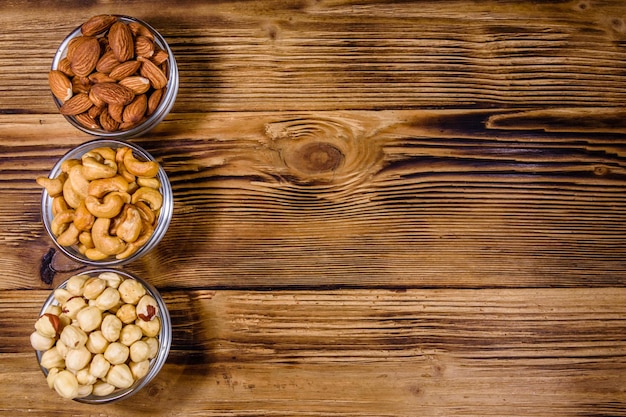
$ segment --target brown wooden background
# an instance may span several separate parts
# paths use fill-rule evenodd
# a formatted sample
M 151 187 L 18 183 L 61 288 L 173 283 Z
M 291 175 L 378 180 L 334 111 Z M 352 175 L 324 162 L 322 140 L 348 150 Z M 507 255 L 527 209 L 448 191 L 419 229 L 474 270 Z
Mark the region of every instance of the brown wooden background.
M 0 4 L 0 403 L 1 415 L 208 416 L 613 416 L 626 415 L 626 3 L 617 0 L 539 1 L 343 1 L 17 1 Z M 40 281 L 40 262 L 51 246 L 39 217 L 40 191 L 33 178 L 46 173 L 63 153 L 90 138 L 71 127 L 56 111 L 47 86 L 47 74 L 55 49 L 69 31 L 90 16 L 102 13 L 127 14 L 147 20 L 166 37 L 178 60 L 181 87 L 173 112 L 152 133 L 134 140 L 158 158 L 171 178 L 175 201 L 174 219 L 164 241 L 145 258 L 125 267 L 151 281 L 164 295 L 173 319 L 174 340 L 169 360 L 157 379 L 130 400 L 107 406 L 87 406 L 62 400 L 48 388 L 27 340 L 41 305 L 52 287 Z M 81 267 L 57 256 L 55 285 Z

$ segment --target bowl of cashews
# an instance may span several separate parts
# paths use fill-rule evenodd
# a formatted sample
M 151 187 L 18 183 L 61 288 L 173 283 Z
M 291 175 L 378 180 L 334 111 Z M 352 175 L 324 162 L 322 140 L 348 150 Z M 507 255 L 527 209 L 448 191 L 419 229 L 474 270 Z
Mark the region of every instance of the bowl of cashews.
M 36 179 L 38 184 L 44 188 L 41 203 L 42 219 L 47 232 L 60 251 L 77 262 L 100 267 L 126 264 L 143 256 L 157 245 L 166 233 L 171 220 L 173 208 L 173 197 L 170 182 L 164 170 L 152 155 L 139 146 L 122 140 L 97 139 L 82 144 L 68 152 L 56 163 L 47 177 L 41 176 Z

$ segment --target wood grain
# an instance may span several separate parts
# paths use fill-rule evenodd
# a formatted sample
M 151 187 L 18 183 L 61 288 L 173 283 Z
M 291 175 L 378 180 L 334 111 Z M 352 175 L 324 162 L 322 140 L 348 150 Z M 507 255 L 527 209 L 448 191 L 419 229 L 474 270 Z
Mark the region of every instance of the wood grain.
M 171 356 L 156 380 L 133 398 L 131 407 L 124 403 L 97 408 L 108 416 L 153 414 L 175 402 L 168 415 L 364 415 L 544 416 L 549 402 L 552 413 L 563 415 L 589 415 L 593 413 L 619 413 L 617 402 L 626 400 L 623 388 L 626 378 L 625 345 L 626 316 L 625 289 L 501 290 L 316 291 L 312 292 L 173 291 L 163 293 L 172 315 L 174 339 Z M 49 390 L 28 348 L 26 339 L 11 336 L 27 333 L 47 292 L 33 291 L 32 303 L 22 304 L 19 291 L 3 291 L 0 295 L 4 315 L 0 320 L 0 335 L 5 343 L 2 348 L 0 382 L 4 396 L 19 399 L 20 406 L 10 411 L 16 416 L 32 412 L 48 415 L 65 415 L 64 402 L 50 392 L 45 403 L 29 393 Z M 73 412 L 90 411 L 91 406 L 72 405 Z M 24 382 L 18 385 L 9 383 L 19 375 Z
M 0 105 L 4 112 L 55 113 L 52 100 L 31 100 L 32 96 L 49 97 L 45 76 L 56 47 L 77 23 L 94 14 L 115 11 L 145 19 L 163 33 L 176 55 L 181 73 L 181 88 L 175 111 L 235 111 L 457 108 L 547 108 L 563 106 L 622 106 L 624 102 L 626 25 L 620 1 L 595 2 L 586 0 L 553 2 L 483 1 L 455 1 L 380 2 L 316 1 L 282 2 L 278 1 L 205 3 L 186 1 L 179 7 L 154 7 L 154 2 L 125 2 L 123 7 L 92 4 L 73 8 L 58 1 L 38 4 L 38 13 L 29 13 L 28 36 L 24 36 L 23 12 L 32 2 L 18 1 L 2 6 L 0 16 L 3 29 L 0 46 L 8 63 L 2 79 Z
M 175 200 L 174 219 L 164 240 L 154 252 L 131 268 L 151 278 L 158 285 L 180 287 L 252 288 L 375 287 L 516 287 L 623 286 L 625 279 L 626 147 L 623 134 L 597 124 L 593 133 L 575 125 L 574 110 L 567 115 L 572 124 L 558 126 L 559 132 L 544 132 L 526 123 L 547 123 L 533 113 L 474 110 L 336 112 L 184 114 L 168 119 L 148 137 L 135 140 L 161 161 L 172 182 Z M 13 198 L 0 201 L 0 211 L 5 213 L 7 237 L 3 242 L 9 267 L 18 272 L 25 256 L 31 261 L 28 274 L 16 275 L 0 284 L 4 288 L 32 287 L 42 257 L 51 245 L 39 220 L 39 190 L 32 179 L 45 173 L 64 152 L 84 140 L 56 117 L 24 116 L 0 116 L 0 131 L 13 151 L 0 174 Z M 51 136 L 39 149 L 34 144 L 42 140 L 21 138 L 19 126 Z M 543 111 L 544 117 L 566 117 L 555 111 Z M 14 215 L 16 200 L 21 202 L 19 213 Z
M 626 4 L 620 0 L 527 1 L 499 0 L 476 1 L 280 0 L 203 2 L 147 0 L 88 2 L 16 0 L 0 5 L 0 341 L 0 415 L 203 416 L 612 416 L 626 415 L 626 266 Z M 67 33 L 87 18 L 98 13 L 121 13 L 145 19 L 165 36 L 175 54 L 180 72 L 180 89 L 172 113 L 149 134 L 132 139 L 155 156 L 169 175 L 174 192 L 174 218 L 164 240 L 146 257 L 123 268 L 150 280 L 163 294 L 172 315 L 174 338 L 170 358 L 156 380 L 130 400 L 96 408 L 62 400 L 47 388 L 28 339 L 40 307 L 52 287 L 82 268 L 56 253 L 52 285 L 41 281 L 40 268 L 52 245 L 41 223 L 37 176 L 46 174 L 62 154 L 91 138 L 75 130 L 58 114 L 47 87 L 47 74 L 55 50 Z

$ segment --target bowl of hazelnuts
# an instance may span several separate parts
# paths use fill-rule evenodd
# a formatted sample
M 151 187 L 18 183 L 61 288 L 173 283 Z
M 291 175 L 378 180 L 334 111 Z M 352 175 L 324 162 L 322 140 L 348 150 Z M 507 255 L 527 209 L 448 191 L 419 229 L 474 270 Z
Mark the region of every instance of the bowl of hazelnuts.
M 158 291 L 146 281 L 131 274 L 113 269 L 94 269 L 70 277 L 53 291 L 43 305 L 30 337 L 39 364 L 50 388 L 63 398 L 91 404 L 104 404 L 127 398 L 142 389 L 159 373 L 169 354 L 172 336 L 170 316 L 166 306 Z
M 129 138 L 145 133 L 162 121 L 172 108 L 178 91 L 179 77 L 175 58 L 165 39 L 149 24 L 137 18 L 119 15 L 97 15 L 88 19 L 69 34 L 61 44 L 54 57 L 48 79 L 54 101 L 62 115 L 74 126 L 84 132 L 104 138 Z

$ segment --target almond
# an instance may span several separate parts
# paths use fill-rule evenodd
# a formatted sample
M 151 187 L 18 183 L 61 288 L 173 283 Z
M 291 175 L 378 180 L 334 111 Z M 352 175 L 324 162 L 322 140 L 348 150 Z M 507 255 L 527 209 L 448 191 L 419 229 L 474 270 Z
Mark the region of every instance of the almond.
M 150 58 L 155 53 L 155 47 L 154 42 L 152 39 L 142 35 L 135 37 L 135 42 L 134 46 L 135 48 L 135 52 L 137 56 L 141 56 L 146 58 Z
M 160 65 L 168 60 L 168 53 L 163 50 L 160 49 L 156 51 L 155 52 L 151 58 L 151 61 L 156 65 Z
M 163 71 L 152 62 L 148 59 L 143 57 L 139 57 L 136 59 L 142 63 L 140 70 L 140 74 L 145 77 L 149 79 L 154 89 L 160 89 L 166 86 L 168 81 L 166 76 Z
M 74 76 L 71 81 L 72 83 L 72 89 L 74 93 L 74 94 L 81 93 L 88 93 L 90 89 L 92 84 L 88 77 L 84 77 Z
M 148 104 L 146 114 L 148 116 L 152 115 L 156 110 L 160 104 L 165 91 L 164 87 L 163 89 L 159 89 L 154 91 L 150 96 L 148 100 Z
M 109 44 L 114 53 L 117 60 L 121 62 L 124 62 L 134 57 L 134 44 L 132 32 L 124 22 L 116 21 L 110 28 L 108 34 Z
M 92 129 L 99 129 L 100 127 L 99 123 L 92 117 L 86 112 L 82 113 L 75 116 L 75 120 L 82 125 L 87 128 Z
M 151 85 L 149 80 L 147 78 L 140 76 L 129 76 L 119 81 L 119 84 L 124 86 L 130 89 L 137 95 L 146 93 L 150 88 Z
M 66 57 L 62 59 L 61 59 L 58 64 L 57 69 L 58 70 L 62 72 L 69 77 L 73 77 L 75 75 L 71 69 L 70 60 Z
M 70 66 L 75 75 L 87 77 L 94 69 L 100 57 L 100 44 L 96 38 L 87 38 L 78 45 L 74 51 L 72 56 L 70 59 Z
M 116 82 L 116 80 L 108 75 L 104 73 L 95 71 L 97 72 L 95 72 L 91 73 L 88 77 L 89 80 L 93 83 L 112 82 Z
M 64 102 L 60 109 L 61 114 L 71 116 L 77 115 L 84 112 L 88 111 L 93 104 L 86 93 L 80 93 L 74 95 L 68 100 Z
M 109 113 L 108 111 L 104 111 L 99 115 L 99 120 L 100 124 L 104 130 L 109 131 L 114 131 L 118 130 L 119 126 L 119 122 L 113 119 Z
M 123 115 L 124 105 L 112 104 L 110 104 L 107 109 L 108 114 L 112 117 L 112 119 L 118 122 L 118 123 L 122 123 L 123 121 Z
M 114 52 L 110 50 L 104 53 L 100 58 L 96 65 L 96 70 L 99 72 L 106 73 L 106 74 L 110 73 L 112 69 L 119 65 L 120 63 L 116 58 Z
M 117 81 L 132 75 L 138 70 L 141 65 L 139 61 L 134 60 L 130 60 L 120 64 L 111 70 L 109 74 L 111 78 Z
M 145 94 L 137 95 L 134 100 L 124 108 L 123 115 L 123 121 L 126 123 L 136 123 L 142 119 L 144 115 L 147 108 L 147 98 Z
M 98 35 L 103 33 L 111 27 L 111 25 L 117 21 L 116 17 L 112 15 L 97 15 L 92 17 L 86 21 L 81 25 L 81 31 L 84 36 L 93 36 Z
M 54 96 L 58 98 L 62 103 L 70 99 L 73 95 L 72 86 L 70 79 L 62 72 L 58 70 L 53 70 L 48 73 L 49 84 L 52 92 Z
M 112 104 L 125 105 L 130 103 L 134 99 L 135 95 L 130 89 L 116 83 L 99 83 L 92 86 L 92 93 L 98 98 L 108 104 Z
M 134 36 L 144 36 L 149 38 L 152 39 L 154 38 L 152 33 L 151 32 L 147 27 L 143 25 L 138 22 L 129 22 L 128 25 L 129 29 L 130 29 Z

